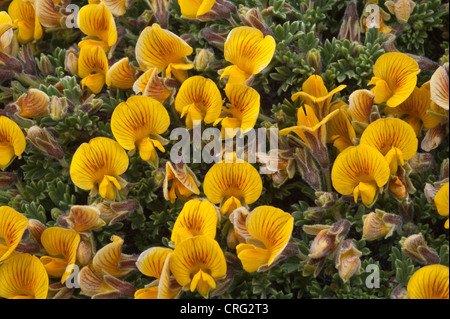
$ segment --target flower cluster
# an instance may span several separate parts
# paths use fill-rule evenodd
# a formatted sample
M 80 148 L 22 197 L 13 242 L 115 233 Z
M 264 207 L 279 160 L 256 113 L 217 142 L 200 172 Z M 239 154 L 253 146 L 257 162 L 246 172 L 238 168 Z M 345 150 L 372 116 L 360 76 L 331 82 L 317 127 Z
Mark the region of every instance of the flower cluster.
M 444 57 L 439 63 L 388 47 L 398 29 L 406 24 L 418 8 L 413 0 L 385 1 L 386 12 L 377 1 L 367 1 L 359 17 L 356 0 L 348 2 L 338 38 L 355 49 L 348 56 L 363 52 L 360 36 L 375 33 L 387 43 L 381 54 L 370 62 L 370 78 L 355 90 L 353 81 L 345 82 L 323 68 L 322 62 L 335 58 L 323 51 L 312 47 L 304 52 L 297 46 L 308 46 L 304 34 L 313 34 L 309 42 L 314 44 L 316 28 L 307 22 L 330 7 L 345 8 L 335 3 L 319 8 L 302 0 L 298 10 L 283 0 L 261 10 L 224 0 L 178 1 L 178 7 L 166 0 L 132 1 L 90 0 L 70 15 L 70 1 L 12 0 L 0 15 L 0 98 L 4 106 L 0 111 L 0 298 L 107 298 L 168 299 L 198 296 L 206 298 L 245 296 L 238 291 L 265 291 L 248 285 L 271 278 L 290 293 L 315 297 L 346 296 L 364 275 L 363 266 L 389 263 L 375 258 L 387 253 L 396 270 L 383 270 L 384 277 L 395 277 L 398 285 L 385 281 L 385 298 L 448 298 L 448 265 L 449 163 L 448 159 L 449 105 L 449 69 Z M 287 73 L 288 54 L 310 66 L 300 89 L 283 95 L 277 86 L 275 71 Z M 173 129 L 184 129 L 192 152 L 213 153 L 214 163 L 201 163 L 175 151 Z M 276 140 L 277 148 L 268 152 L 251 146 Z M 278 19 L 302 19 L 304 32 L 288 22 L 281 26 Z M 55 39 L 69 46 L 48 53 Z M 204 136 L 217 129 L 218 133 L 196 144 L 199 131 Z M 278 132 L 274 134 L 248 134 L 260 128 Z M 249 137 L 240 151 L 236 138 Z M 316 287 L 322 282 L 332 282 L 329 290 Z M 360 288 L 360 297 L 371 293 Z M 420 213 L 423 204 L 430 215 Z M 397 22 L 387 24 L 392 15 Z M 369 9 L 379 12 L 374 18 Z

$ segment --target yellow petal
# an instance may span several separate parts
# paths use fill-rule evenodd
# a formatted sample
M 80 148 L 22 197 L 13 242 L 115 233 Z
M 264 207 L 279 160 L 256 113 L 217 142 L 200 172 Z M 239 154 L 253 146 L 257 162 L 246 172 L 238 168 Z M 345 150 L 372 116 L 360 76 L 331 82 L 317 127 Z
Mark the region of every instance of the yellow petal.
M 206 174 L 203 187 L 205 195 L 212 203 L 217 204 L 221 203 L 222 200 L 233 196 L 241 200 L 247 204 L 252 204 L 260 197 L 262 190 L 262 182 L 261 177 L 256 169 L 250 164 L 246 162 L 238 163 L 227 163 L 221 162 L 213 165 Z
M 93 206 L 87 206 L 75 205 L 70 208 L 70 214 L 64 219 L 70 223 L 70 228 L 78 232 L 81 232 L 87 230 L 99 228 L 105 224 L 100 218 L 100 210 Z
M 158 72 L 157 68 L 151 68 L 146 71 L 135 81 L 133 85 L 133 89 L 136 94 L 141 93 L 145 96 L 153 98 L 162 103 L 173 93 L 169 88 L 167 88 L 160 77 L 158 77 Z
M 41 38 L 43 33 L 42 28 L 37 17 L 36 16 L 34 7 L 32 2 L 28 1 L 18 0 L 13 0 L 8 8 L 8 12 L 11 18 L 14 22 L 14 28 L 18 28 L 18 41 L 23 44 L 29 42 L 33 40 L 37 40 Z
M 114 16 L 121 16 L 125 14 L 127 9 L 127 3 L 130 1 L 124 0 L 102 0 L 102 4 L 103 2 L 105 5 Z
M 208 124 L 213 123 L 220 115 L 222 104 L 222 98 L 219 90 L 216 84 L 212 80 L 199 76 L 193 76 L 183 82 L 179 90 L 175 99 L 175 108 L 180 113 L 186 113 L 186 126 L 188 129 L 193 127 L 193 121 L 197 120 L 199 121 L 203 121 Z
M 446 182 L 440 189 L 436 195 L 434 199 L 434 202 L 438 211 L 439 215 L 444 216 L 448 216 L 449 214 L 449 182 Z M 448 224 L 448 219 L 447 221 L 447 226 Z
M 42 91 L 37 89 L 31 88 L 24 95 L 23 93 L 15 103 L 20 107 L 19 115 L 23 117 L 32 118 L 41 117 L 49 114 L 49 106 L 50 100 L 48 95 Z
M 103 2 L 99 4 L 89 4 L 82 7 L 78 13 L 77 18 L 77 23 L 81 31 L 88 36 L 97 38 L 107 43 L 110 48 L 117 42 L 117 32 L 115 22 L 113 16 Z
M 431 100 L 447 111 L 449 110 L 449 83 L 448 66 L 447 62 L 447 72 L 442 66 L 437 69 L 433 74 L 430 81 L 431 93 Z
M 60 23 L 62 15 L 57 9 L 53 1 L 51 0 L 35 0 L 34 5 L 39 22 L 45 27 L 52 28 L 60 27 Z
M 50 227 L 43 231 L 41 238 L 41 243 L 45 250 L 50 256 L 53 256 L 57 258 L 53 258 L 46 256 L 41 257 L 41 260 L 45 261 L 44 265 L 47 267 L 50 272 L 55 269 L 60 268 L 56 265 L 65 265 L 63 273 L 61 274 L 61 283 L 64 283 L 66 279 L 71 273 L 73 265 L 75 264 L 77 251 L 80 240 L 80 235 L 73 230 L 61 228 L 62 227 Z
M 256 271 L 263 265 L 267 264 L 270 257 L 270 251 L 266 249 L 262 248 L 249 244 L 240 244 L 236 246 L 236 252 L 243 266 L 244 270 L 250 273 Z
M 442 265 L 429 265 L 421 268 L 414 273 L 409 280 L 407 287 L 408 295 L 410 299 L 449 299 L 449 267 Z
M 224 54 L 225 60 L 239 67 L 240 69 L 248 74 L 256 74 L 262 71 L 270 62 L 274 54 L 276 43 L 272 36 L 264 36 L 262 32 L 256 28 L 243 26 L 245 27 L 236 27 L 230 32 L 224 45 Z
M 157 278 L 159 279 L 162 273 L 164 264 L 168 254 L 172 253 L 172 250 L 168 248 L 158 247 L 153 247 L 148 249 L 141 253 L 136 263 L 137 266 L 140 272 L 147 276 Z
M 0 116 L 0 151 L 1 149 L 0 158 L 0 169 L 5 169 L 15 156 L 20 156 L 24 151 L 26 146 L 26 142 L 25 137 L 21 129 L 15 122 L 4 116 Z
M 353 120 L 364 123 L 369 124 L 370 122 L 370 116 L 374 102 L 375 95 L 371 91 L 367 90 L 355 90 L 349 97 L 349 106 L 348 111 Z
M 176 35 L 169 31 L 161 28 L 158 24 L 154 24 L 151 26 L 147 27 L 142 31 L 136 44 L 136 58 L 142 71 L 146 71 L 150 68 L 154 67 L 158 69 L 158 73 L 162 72 L 171 63 L 181 63 L 183 58 L 193 53 L 193 49 L 186 42 Z
M 128 56 L 120 60 L 110 67 L 108 71 L 108 76 L 112 87 L 123 89 L 131 89 L 136 81 L 136 74 L 137 70 L 133 65 L 129 63 Z
M 172 232 L 171 240 L 175 243 L 175 248 L 178 243 L 187 238 L 200 235 L 204 235 L 212 239 L 215 239 L 217 226 L 219 221 L 218 217 L 218 213 L 214 205 L 206 200 L 193 199 L 185 203 L 175 222 Z
M 44 267 L 37 257 L 25 253 L 13 256 L 4 262 L 0 268 L 0 278 L 3 278 L 0 282 L 0 297 L 10 299 L 24 298 L 35 299 L 46 299 L 48 294 L 49 280 L 48 276 Z
M 109 78 L 107 77 L 108 67 L 108 61 L 105 53 L 101 47 L 94 45 L 86 45 L 81 48 L 78 61 L 78 74 L 82 79 L 82 87 L 86 86 L 90 88 L 93 93 L 99 93 L 103 87 L 104 84 L 110 84 Z
M 0 262 L 6 260 L 16 248 L 22 238 L 24 232 L 27 227 L 28 222 L 27 218 L 12 208 L 5 206 L 1 206 L 0 209 Z
M 359 145 L 346 148 L 345 150 L 338 155 L 333 165 L 331 175 L 333 187 L 341 194 L 346 195 L 354 194 L 355 188 L 359 186 L 361 182 L 368 184 L 376 184 L 377 187 L 382 187 L 388 182 L 390 174 L 389 166 L 383 155 L 374 148 L 367 145 L 361 144 Z
M 411 159 L 416 154 L 418 146 L 418 140 L 412 127 L 407 123 L 399 119 L 393 118 L 383 118 L 385 119 L 380 119 L 370 124 L 364 131 L 361 137 L 360 143 L 374 147 L 384 155 L 385 155 L 394 147 L 400 150 L 404 161 Z

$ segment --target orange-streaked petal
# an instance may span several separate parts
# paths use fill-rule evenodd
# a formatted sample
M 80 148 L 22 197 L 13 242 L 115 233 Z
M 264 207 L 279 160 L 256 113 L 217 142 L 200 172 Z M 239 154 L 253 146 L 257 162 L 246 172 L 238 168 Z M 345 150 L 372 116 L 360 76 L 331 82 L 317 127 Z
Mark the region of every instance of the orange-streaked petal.
M 409 280 L 407 287 L 408 295 L 410 299 L 449 299 L 449 267 L 442 265 L 429 265 L 421 268 L 414 273 Z
M 113 15 L 112 14 L 105 5 L 103 2 L 99 4 L 89 4 L 82 7 L 78 13 L 77 18 L 77 23 L 81 31 L 85 34 L 91 37 L 97 38 L 106 43 L 111 48 L 117 41 L 117 31 Z
M 355 90 L 349 97 L 349 105 L 348 110 L 350 115 L 354 121 L 356 121 L 368 124 L 370 123 L 370 114 L 371 114 L 375 96 L 374 93 L 368 90 Z
M 136 77 L 137 69 L 133 65 L 129 63 L 128 56 L 120 60 L 111 66 L 108 71 L 108 77 L 110 81 L 110 85 L 113 87 L 123 89 L 131 89 L 136 81 Z
M 49 279 L 46 271 L 43 265 L 37 257 L 25 253 L 13 256 L 4 262 L 0 267 L 0 297 L 10 299 L 46 299 L 47 297 L 49 285 Z
M 159 279 L 162 273 L 165 262 L 168 254 L 172 253 L 172 249 L 168 248 L 160 247 L 153 247 L 148 249 L 141 253 L 136 263 L 137 266 L 140 272 L 147 276 L 152 277 Z
M 6 260 L 16 248 L 22 238 L 23 234 L 27 227 L 28 221 L 26 217 L 12 208 L 8 206 L 1 206 L 0 209 L 0 262 Z
M 21 129 L 15 122 L 8 118 L 4 116 L 0 116 L 0 151 L 1 149 L 0 158 L 0 169 L 4 169 L 8 166 L 15 156 L 21 156 L 24 151 L 26 146 L 26 142 L 25 137 Z
M 449 109 L 449 83 L 448 66 L 447 62 L 446 69 L 442 66 L 437 69 L 432 76 L 430 81 L 431 93 L 431 100 L 444 109 L 448 111 Z

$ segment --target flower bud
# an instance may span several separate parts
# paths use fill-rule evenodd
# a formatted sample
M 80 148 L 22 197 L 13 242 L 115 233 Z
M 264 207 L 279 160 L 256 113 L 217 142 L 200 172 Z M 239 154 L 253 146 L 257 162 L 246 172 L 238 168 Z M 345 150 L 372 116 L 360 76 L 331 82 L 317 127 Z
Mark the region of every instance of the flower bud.
M 207 70 L 214 62 L 214 52 L 210 49 L 197 49 L 196 52 L 196 56 L 193 63 L 196 70 L 201 72 Z
M 428 247 L 422 234 L 421 233 L 412 235 L 407 238 L 403 237 L 400 241 L 402 252 L 409 257 L 419 263 L 424 265 L 431 264 L 439 264 L 440 260 L 439 255 L 435 251 Z
M 169 12 L 169 8 L 171 0 L 151 0 L 150 5 L 151 8 L 156 19 L 161 27 L 162 28 L 167 28 L 168 24 Z
M 68 105 L 66 97 L 58 98 L 60 97 L 54 96 L 53 96 L 50 102 L 49 109 L 49 114 L 52 119 L 56 121 L 58 121 L 65 117 L 66 114 L 68 109 Z
M 223 51 L 224 49 L 224 44 L 227 38 L 229 31 L 225 30 L 221 30 L 209 28 L 203 28 L 200 32 L 200 36 L 204 38 L 209 44 Z
M 241 20 L 245 26 L 253 27 L 260 30 L 266 37 L 268 35 L 273 36 L 273 33 L 269 26 L 264 22 L 263 16 L 259 8 L 250 8 L 250 9 L 241 5 L 240 4 L 239 11 L 239 16 Z
M 134 199 L 125 200 L 120 202 L 106 202 L 95 204 L 95 207 L 99 209 L 100 213 L 100 218 L 109 226 L 121 221 L 132 213 L 140 208 L 139 202 Z
M 15 184 L 18 180 L 16 174 L 9 172 L 0 172 L 0 189 L 8 188 L 9 187 Z
M 315 73 L 318 74 L 322 73 L 321 72 L 322 66 L 320 53 L 321 52 L 316 49 L 312 49 L 307 52 L 307 54 L 306 59 L 309 65 L 315 69 Z
M 59 144 L 52 135 L 48 132 L 46 128 L 41 128 L 35 125 L 29 128 L 27 132 L 27 139 L 39 150 L 44 154 L 48 156 L 53 157 L 59 160 L 64 160 L 64 152 Z
M 101 212 L 98 208 L 94 206 L 89 206 L 75 205 L 71 207 L 69 214 L 59 216 L 58 221 L 61 225 L 74 230 L 78 232 L 83 232 L 83 231 L 96 229 L 104 225 L 105 223 L 100 217 Z
M 103 102 L 101 99 L 93 98 L 96 96 L 93 94 L 87 98 L 80 107 L 80 110 L 89 114 L 94 114 L 99 111 L 103 104 Z
M 339 275 L 344 282 L 345 283 L 351 277 L 355 274 L 360 274 L 361 262 L 360 257 L 362 254 L 356 247 L 351 239 L 348 239 L 343 242 L 338 251 L 336 257 L 335 266 L 338 271 Z
M 20 74 L 21 73 L 23 68 L 21 62 L 16 58 L 12 56 L 0 51 L 0 84 L 4 82 L 5 81 L 12 79 L 16 74 Z
M 316 191 L 321 191 L 322 189 L 321 174 L 319 169 L 314 159 L 310 153 L 306 148 L 296 148 L 296 153 L 295 151 L 294 157 L 296 161 L 297 167 L 303 179 Z
M 54 75 L 54 68 L 52 64 L 47 56 L 43 54 L 42 53 L 40 58 L 37 62 L 37 66 L 42 73 L 45 77 L 50 75 Z
M 384 237 L 385 239 L 391 236 L 396 229 L 401 225 L 402 221 L 399 215 L 390 214 L 378 209 L 374 210 L 376 211 L 363 216 L 363 239 L 371 241 Z
M 396 176 L 395 177 L 390 179 L 389 181 L 389 185 L 388 187 L 390 192 L 399 200 L 403 200 L 407 195 L 407 191 L 405 186 L 401 180 Z
M 419 153 L 417 152 L 408 162 L 412 169 L 412 172 L 421 174 L 430 168 L 432 163 L 433 163 L 433 155 L 430 153 Z
M 28 228 L 30 232 L 35 239 L 38 243 L 41 243 L 41 235 L 46 228 L 47 230 L 47 228 L 43 223 L 36 219 L 29 219 L 28 222 Z
M 231 17 L 231 13 L 237 13 L 237 9 L 235 5 L 231 2 L 224 0 L 216 0 L 214 4 L 210 10 L 205 14 L 198 16 L 197 15 L 197 20 L 202 21 L 208 21 L 218 19 L 230 19 Z
M 339 41 L 349 40 L 351 42 L 355 42 L 360 43 L 360 35 L 361 31 L 360 22 L 357 10 L 357 5 L 356 0 L 349 1 L 346 9 L 344 13 L 343 22 L 342 22 L 338 36 Z
M 93 237 L 91 232 L 83 232 L 78 234 L 80 234 L 80 238 L 79 247 L 78 245 L 76 260 L 82 265 L 88 265 L 94 256 L 95 254 L 95 245 Z
M 64 65 L 66 71 L 73 75 L 77 75 L 78 73 L 78 62 L 79 50 L 73 47 L 70 47 L 66 52 Z

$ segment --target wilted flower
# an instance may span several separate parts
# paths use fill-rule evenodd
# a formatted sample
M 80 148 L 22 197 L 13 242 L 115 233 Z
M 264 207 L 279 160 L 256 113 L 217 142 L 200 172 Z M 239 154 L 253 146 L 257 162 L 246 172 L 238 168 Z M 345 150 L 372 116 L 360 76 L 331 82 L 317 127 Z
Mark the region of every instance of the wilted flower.
M 423 84 L 421 88 L 416 87 L 409 97 L 401 104 L 394 108 L 386 107 L 384 110 L 385 114 L 396 114 L 400 118 L 409 123 L 413 128 L 418 137 L 420 132 L 421 132 L 422 126 L 429 129 L 436 127 L 441 122 L 442 118 L 428 112 L 431 106 L 430 92 L 430 88 L 429 84 Z
M 377 149 L 385 158 L 389 165 L 391 174 L 395 174 L 398 169 L 398 161 L 403 166 L 405 162 L 410 159 L 416 154 L 418 146 L 418 140 L 412 127 L 404 121 L 394 118 L 383 118 L 371 123 L 364 131 L 361 137 L 360 142 L 361 144 L 371 146 Z
M 435 103 L 441 108 L 447 111 L 449 110 L 449 76 L 448 72 L 449 68 L 449 64 L 447 62 L 445 65 L 438 68 L 433 74 L 430 80 L 430 90 L 431 100 Z M 447 119 L 448 117 L 448 111 L 447 113 Z
M 220 213 L 213 204 L 206 200 L 192 199 L 185 203 L 175 222 L 172 231 L 171 239 L 176 247 L 177 243 L 179 243 L 184 239 L 196 236 L 204 235 L 212 239 L 215 239 L 217 226 L 220 220 Z
M 68 101 L 66 97 L 62 97 L 60 98 L 56 96 L 52 96 L 49 106 L 49 114 L 52 119 L 56 121 L 58 121 L 65 117 L 69 107 L 68 106 Z
M 364 205 L 369 206 L 375 201 L 378 189 L 382 187 L 388 182 L 390 174 L 389 166 L 383 155 L 374 148 L 367 145 L 361 144 L 357 146 L 348 147 L 338 155 L 333 166 L 331 174 L 332 183 L 337 192 L 343 195 L 348 195 L 353 194 L 356 203 L 360 194 Z
M 100 218 L 109 226 L 119 222 L 124 219 L 132 213 L 140 208 L 139 202 L 135 199 L 129 199 L 124 201 L 116 202 L 112 202 L 108 201 L 102 202 L 95 204 L 95 207 L 100 210 Z
M 11 18 L 14 23 L 14 29 L 18 29 L 18 41 L 23 44 L 29 42 L 33 40 L 37 40 L 41 38 L 43 34 L 43 30 L 41 25 L 36 15 L 35 10 L 31 1 L 19 0 L 13 0 L 8 8 L 8 12 Z
M 236 246 L 237 257 L 241 260 L 243 267 L 247 272 L 262 271 L 264 266 L 270 267 L 274 264 L 282 257 L 283 251 L 286 247 L 290 239 L 293 228 L 293 217 L 289 214 L 277 208 L 269 206 L 259 206 L 249 213 L 245 221 L 245 233 L 241 232 L 237 229 L 238 234 L 245 240 Z
M 408 20 L 416 5 L 415 1 L 409 0 L 393 0 L 395 1 L 390 0 L 385 2 L 385 5 L 391 14 L 395 14 L 396 17 L 398 22 L 402 23 L 406 23 Z
M 106 245 L 96 252 L 94 257 L 90 266 L 92 270 L 96 273 L 100 275 L 108 274 L 118 278 L 122 278 L 127 276 L 137 269 L 135 263 L 137 259 L 137 256 L 122 253 L 122 248 L 124 240 L 118 236 L 114 235 L 111 238 L 111 243 Z
M 143 288 L 136 291 L 134 295 L 135 299 L 175 299 L 181 292 L 182 287 L 178 284 L 173 276 L 170 276 L 170 270 L 169 263 L 173 250 L 168 248 L 158 247 L 152 247 L 141 253 L 136 263 L 137 267 L 141 273 L 149 277 L 157 278 Z
M 43 265 L 36 256 L 25 253 L 13 256 L 4 262 L 0 267 L 0 278 L 2 279 L 0 282 L 0 297 L 10 299 L 46 299 L 47 297 L 49 285 L 49 279 L 46 271 Z
M 206 236 L 194 236 L 186 239 L 180 242 L 175 248 L 171 256 L 170 263 L 170 269 L 175 278 L 180 285 L 188 289 L 192 292 L 196 290 L 203 296 L 207 297 L 211 289 L 216 289 L 216 280 L 225 277 L 227 270 L 227 266 L 224 254 L 217 241 Z
M 376 211 L 363 216 L 363 238 L 370 241 L 378 239 L 384 237 L 385 239 L 391 236 L 396 229 L 401 225 L 402 221 L 400 215 L 390 214 L 378 209 L 374 210 Z
M 388 21 L 390 19 L 390 15 L 375 3 L 378 3 L 378 0 L 374 1 L 370 0 L 371 1 L 367 1 L 366 5 L 363 10 L 363 13 L 360 19 L 361 26 L 362 32 L 367 31 L 371 28 L 378 28 L 378 34 L 385 33 L 383 34 L 388 34 L 392 32 L 392 28 L 386 25 L 384 21 Z M 371 4 L 371 8 L 367 7 Z
M 449 299 L 449 267 L 442 265 L 428 265 L 430 266 L 425 266 L 416 271 L 411 277 L 408 282 L 407 289 L 408 295 L 410 299 Z
M 64 69 L 73 75 L 77 75 L 78 73 L 78 67 L 79 49 L 78 49 L 74 47 L 70 47 L 66 52 L 64 64 Z
M 12 208 L 8 206 L 1 206 L 0 209 L 0 262 L 6 260 L 13 253 L 20 241 L 28 225 L 28 221 L 26 217 L 18 212 Z
M 119 176 L 127 170 L 129 162 L 128 156 L 122 147 L 116 141 L 103 137 L 98 137 L 90 140 L 89 143 L 83 143 L 74 154 L 70 168 L 70 175 L 75 185 L 85 190 L 91 190 L 91 196 L 95 196 L 99 192 L 102 197 L 112 200 L 116 199 L 116 189 L 120 190 L 126 185 L 126 181 Z
M 97 299 L 102 299 L 128 297 L 133 297 L 136 290 L 135 287 L 128 283 L 108 274 L 98 274 L 93 271 L 89 266 L 84 266 L 80 271 L 78 275 L 78 282 L 81 289 L 81 294 Z
M 147 27 L 142 31 L 136 44 L 136 58 L 139 64 L 140 68 L 144 72 L 153 67 L 158 68 L 158 74 L 164 71 L 167 77 L 171 77 L 172 73 L 179 82 L 183 82 L 187 77 L 187 70 L 192 69 L 194 64 L 187 62 L 186 56 L 192 54 L 193 50 L 186 42 L 176 35 L 169 31 L 161 28 L 158 24 L 154 24 L 151 26 Z
M 70 212 L 66 215 L 62 215 L 58 218 L 58 222 L 62 225 L 66 226 L 71 229 L 75 230 L 77 232 L 82 232 L 88 230 L 96 229 L 106 224 L 100 217 L 100 210 L 93 206 L 87 206 L 75 205 L 70 208 Z
M 18 182 L 18 179 L 16 174 L 15 173 L 7 172 L 0 172 L 0 190 L 3 189 L 7 188 L 13 185 Z
M 13 22 L 11 18 L 6 11 L 1 11 L 0 14 L 0 52 L 10 53 L 11 48 L 11 44 L 13 40 Z
M 49 114 L 49 107 L 50 99 L 48 95 L 44 92 L 37 89 L 31 88 L 25 93 L 21 95 L 15 103 L 16 106 L 18 106 L 19 110 L 18 114 L 22 117 L 29 118 L 35 118 L 44 116 Z
M 233 138 L 239 131 L 243 134 L 254 127 L 258 118 L 260 107 L 260 96 L 257 91 L 243 84 L 226 84 L 225 91 L 227 98 L 231 102 L 222 108 L 222 113 L 214 123 L 215 124 L 221 122 L 222 130 L 222 137 L 229 138 Z
M 351 239 L 347 239 L 342 243 L 337 252 L 335 266 L 341 279 L 346 282 L 355 274 L 359 274 L 361 267 L 361 262 L 360 258 L 362 254 L 356 247 Z
M 158 68 L 152 67 L 146 71 L 134 82 L 133 86 L 133 90 L 136 94 L 140 93 L 144 96 L 150 97 L 162 103 L 167 99 L 173 95 L 175 90 L 165 84 L 166 79 L 158 77 Z
M 100 4 L 88 4 L 80 8 L 77 17 L 77 23 L 80 30 L 88 36 L 85 39 L 78 43 L 78 45 L 81 49 L 85 46 L 90 45 L 95 45 L 100 47 L 107 53 L 113 45 L 117 42 L 117 31 L 115 22 L 112 14 L 102 1 Z
M 261 177 L 256 169 L 250 164 L 246 162 L 236 163 L 230 163 L 220 162 L 213 165 L 206 174 L 203 187 L 205 195 L 213 204 L 220 204 L 221 213 L 229 215 L 234 209 L 254 203 L 260 197 L 262 190 L 262 182 Z
M 26 146 L 26 142 L 25 137 L 21 129 L 15 122 L 8 118 L 4 116 L 0 116 L 0 169 L 3 170 L 9 165 L 16 156 L 20 156 L 24 151 Z
M 374 65 L 373 70 L 374 76 L 368 84 L 368 86 L 375 85 L 372 89 L 372 91 L 375 95 L 374 103 L 378 104 L 386 102 L 387 106 L 392 107 L 396 107 L 407 99 L 414 90 L 417 82 L 417 75 L 420 71 L 420 70 L 416 61 L 410 57 L 402 53 L 396 52 L 390 52 L 384 54 L 378 58 Z
M 175 99 L 175 107 L 178 112 L 182 114 L 180 116 L 182 119 L 186 115 L 186 128 L 190 129 L 193 127 L 194 121 L 203 121 L 207 124 L 213 123 L 219 116 L 222 108 L 222 98 L 219 90 L 216 84 L 212 80 L 199 76 L 193 76 L 184 81 L 179 90 Z
M 375 96 L 372 91 L 366 90 L 355 90 L 349 97 L 349 101 L 348 112 L 352 119 L 352 123 L 354 121 L 359 122 L 365 124 L 371 124 L 371 116 L 374 104 L 374 100 Z
M 200 182 L 190 168 L 184 163 L 178 163 L 166 162 L 166 170 L 164 182 L 163 186 L 164 198 L 171 201 L 171 203 L 175 203 L 176 197 L 183 201 L 190 197 L 193 194 L 199 195 L 201 193 L 197 186 L 200 186 Z
M 331 101 L 334 95 L 338 92 L 342 91 L 347 85 L 341 85 L 329 92 L 325 86 L 322 78 L 318 75 L 312 75 L 302 84 L 302 91 L 296 93 L 292 95 L 291 100 L 295 101 L 299 98 L 305 99 L 305 104 L 309 105 L 313 108 L 314 112 L 318 119 L 320 121 L 326 118 L 330 113 L 330 109 L 332 104 Z
M 439 215 L 444 216 L 448 216 L 449 214 L 449 182 L 446 182 L 440 189 L 437 193 L 434 199 L 434 203 L 438 211 Z M 447 217 L 444 227 L 448 229 L 449 227 L 449 220 Z
M 115 138 L 124 149 L 134 152 L 137 146 L 141 159 L 149 162 L 152 166 L 157 167 L 159 161 L 156 149 L 157 147 L 161 152 L 165 152 L 163 145 L 168 143 L 159 134 L 164 133 L 168 128 L 170 124 L 170 118 L 168 113 L 164 106 L 159 102 L 149 97 L 143 96 L 132 96 L 125 102 L 120 103 L 115 109 L 111 118 L 111 129 Z
M 128 56 L 115 63 L 109 68 L 107 76 L 109 79 L 111 87 L 123 89 L 128 89 L 132 88 L 136 80 L 136 75 L 138 71 L 136 67 L 129 63 Z
M 356 0 L 353 0 L 348 2 L 340 29 L 338 39 L 342 41 L 346 39 L 352 42 L 360 42 L 361 31 L 360 20 L 358 14 L 357 8 L 357 4 Z
M 102 48 L 96 45 L 85 45 L 81 48 L 78 60 L 78 76 L 82 78 L 81 84 L 83 89 L 86 86 L 95 94 L 99 93 L 102 89 L 105 83 L 109 86 L 111 83 L 108 76 L 108 60 L 104 51 Z
M 401 238 L 400 242 L 403 253 L 417 262 L 424 265 L 429 264 L 437 264 L 440 262 L 440 258 L 438 254 L 433 250 L 429 248 L 422 234 L 421 233 L 415 234 L 408 237 L 407 238 L 403 237 Z
M 241 5 L 239 7 L 239 17 L 245 26 L 257 28 L 259 30 L 265 35 L 269 35 L 273 36 L 273 33 L 269 26 L 267 25 L 259 8 L 248 8 Z
M 60 3 L 60 1 L 44 0 L 34 0 L 34 6 L 38 20 L 44 27 L 49 28 L 56 28 L 61 27 L 61 21 L 63 16 L 57 8 L 55 4 Z
M 271 61 L 275 51 L 275 39 L 271 36 L 264 36 L 260 30 L 252 27 L 237 27 L 230 31 L 224 46 L 224 54 L 225 60 L 233 64 L 220 71 L 221 79 L 225 77 L 228 78 L 227 84 L 247 84 L 253 80 L 253 76 L 261 72 Z
M 46 229 L 45 229 L 41 235 L 41 243 L 45 250 L 49 255 L 45 255 L 40 258 L 40 260 L 44 266 L 49 276 L 57 278 L 61 278 L 62 285 L 66 281 L 67 277 L 71 274 L 75 264 L 77 251 L 80 240 L 80 236 L 76 231 L 59 227 L 51 227 Z
M 121 16 L 125 14 L 127 9 L 130 7 L 133 2 L 134 1 L 126 0 L 89 0 L 90 5 L 91 4 L 95 4 L 104 3 L 104 4 L 114 16 Z
M 206 70 L 211 66 L 214 61 L 214 53 L 212 49 L 208 49 L 202 48 L 203 49 L 198 48 L 196 51 L 196 56 L 193 63 L 194 65 L 195 70 L 199 71 L 201 72 Z
M 48 132 L 47 128 L 41 128 L 35 125 L 29 128 L 27 132 L 27 139 L 40 151 L 44 154 L 60 160 L 60 161 L 64 159 L 64 153 L 60 145 L 53 136 L 50 132 Z

